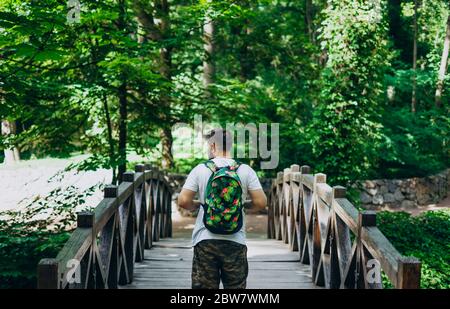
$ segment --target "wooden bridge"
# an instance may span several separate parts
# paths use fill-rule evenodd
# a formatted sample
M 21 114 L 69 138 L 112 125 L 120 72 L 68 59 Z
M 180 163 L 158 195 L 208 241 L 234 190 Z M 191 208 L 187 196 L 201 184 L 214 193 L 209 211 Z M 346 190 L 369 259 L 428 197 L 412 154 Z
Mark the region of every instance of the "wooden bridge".
M 308 166 L 293 165 L 278 174 L 272 185 L 269 197 L 267 238 L 253 238 L 248 240 L 249 275 L 247 288 L 383 288 L 378 270 L 397 288 L 420 288 L 420 262 L 414 258 L 401 256 L 376 226 L 376 213 L 369 211 L 358 211 L 345 197 L 345 188 L 339 186 L 333 187 L 326 185 L 326 174 L 312 174 Z M 92 212 L 78 213 L 77 227 L 56 258 L 41 260 L 38 266 L 38 288 L 66 289 L 71 288 L 189 288 L 192 259 L 192 250 L 189 239 L 172 238 L 172 190 L 164 174 L 146 165 L 137 165 L 135 171 L 125 173 L 123 182 L 118 186 L 105 186 L 104 198 Z

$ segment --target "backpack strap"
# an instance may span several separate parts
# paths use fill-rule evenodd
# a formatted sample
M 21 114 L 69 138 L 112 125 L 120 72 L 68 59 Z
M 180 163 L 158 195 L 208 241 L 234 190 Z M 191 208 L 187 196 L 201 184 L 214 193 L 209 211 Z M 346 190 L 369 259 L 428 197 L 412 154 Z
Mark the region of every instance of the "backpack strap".
M 208 169 L 212 171 L 212 173 L 215 173 L 217 171 L 217 167 L 215 163 L 211 160 L 207 160 L 209 161 L 205 161 L 204 164 Z
M 208 169 L 212 171 L 212 173 L 215 173 L 218 169 L 218 168 L 214 162 L 213 160 L 207 160 L 209 161 L 205 161 L 204 164 Z M 241 162 L 234 160 L 233 160 L 234 162 L 228 167 L 233 167 L 233 168 L 236 172 L 241 165 Z
M 241 162 L 240 162 L 236 160 L 234 160 L 234 163 L 229 167 L 233 167 L 233 168 L 236 172 L 241 165 Z

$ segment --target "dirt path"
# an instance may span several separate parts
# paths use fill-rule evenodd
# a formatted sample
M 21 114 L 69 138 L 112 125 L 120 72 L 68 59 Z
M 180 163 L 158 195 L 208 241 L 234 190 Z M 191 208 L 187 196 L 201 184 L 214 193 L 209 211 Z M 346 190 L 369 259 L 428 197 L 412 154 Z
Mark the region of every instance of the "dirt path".
M 409 213 L 414 216 L 415 216 L 427 211 L 434 211 L 439 210 L 450 209 L 450 196 L 448 196 L 448 197 L 436 204 L 432 204 L 425 206 L 420 206 L 416 208 L 410 209 L 400 209 L 397 211 L 404 211 Z

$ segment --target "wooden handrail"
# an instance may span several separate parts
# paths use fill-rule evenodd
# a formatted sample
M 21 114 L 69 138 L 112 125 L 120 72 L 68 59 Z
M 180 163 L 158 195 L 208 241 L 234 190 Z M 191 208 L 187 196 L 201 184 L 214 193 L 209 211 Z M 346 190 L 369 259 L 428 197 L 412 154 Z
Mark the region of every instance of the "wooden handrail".
M 153 241 L 158 241 L 161 237 L 172 237 L 171 204 L 172 191 L 163 174 L 157 170 L 141 164 L 136 166 L 135 172 L 126 172 L 123 177 L 124 181 L 118 186 L 106 186 L 104 190 L 104 198 L 92 212 L 80 212 L 77 217 L 77 227 L 55 259 L 42 259 L 38 265 L 38 288 L 116 288 L 120 285 L 131 283 L 133 279 L 134 263 L 144 260 L 144 249 L 151 249 Z
M 372 211 L 359 211 L 346 197 L 346 189 L 340 186 L 330 187 L 326 182 L 326 174 L 313 174 L 308 166 L 293 165 L 279 173 L 273 181 L 269 198 L 268 221 L 268 237 L 288 243 L 293 251 L 299 251 L 299 261 L 310 266 L 312 279 L 316 285 L 323 286 L 327 288 L 382 288 L 381 275 L 381 269 L 396 288 L 419 288 L 421 263 L 418 259 L 411 257 L 403 257 L 394 247 L 376 226 L 376 213 Z

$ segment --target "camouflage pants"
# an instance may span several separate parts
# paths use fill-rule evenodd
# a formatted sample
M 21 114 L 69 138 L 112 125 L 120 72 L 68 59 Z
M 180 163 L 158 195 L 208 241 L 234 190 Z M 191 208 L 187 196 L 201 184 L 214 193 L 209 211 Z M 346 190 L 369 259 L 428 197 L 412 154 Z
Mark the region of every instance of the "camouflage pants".
M 246 246 L 232 241 L 224 240 L 203 240 L 194 247 L 194 254 L 192 270 L 192 289 L 218 289 L 221 280 L 225 289 L 245 289 L 248 272 L 247 250 Z

